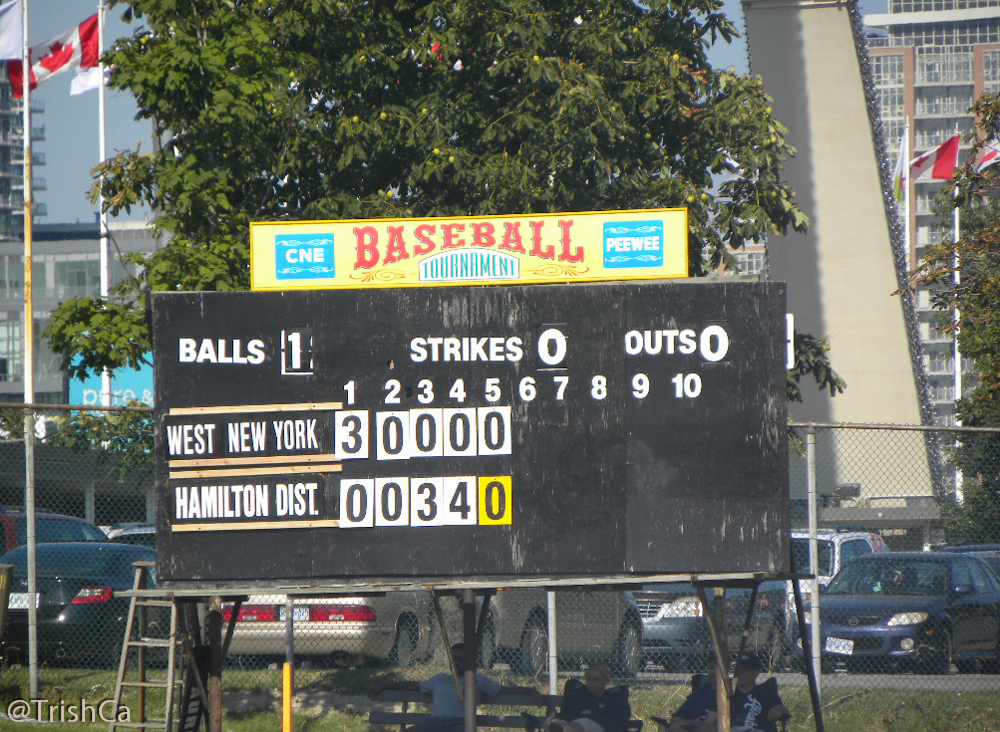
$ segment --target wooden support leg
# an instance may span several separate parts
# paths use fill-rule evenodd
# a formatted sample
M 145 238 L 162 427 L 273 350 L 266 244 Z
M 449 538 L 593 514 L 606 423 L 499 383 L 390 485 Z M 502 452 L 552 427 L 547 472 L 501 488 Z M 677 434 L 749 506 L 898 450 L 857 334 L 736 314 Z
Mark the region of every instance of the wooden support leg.
M 731 726 L 729 701 L 732 695 L 732 686 L 728 672 L 730 659 L 726 637 L 720 634 L 720 627 L 725 630 L 726 626 L 725 588 L 714 588 L 714 604 L 709 605 L 704 587 L 696 585 L 709 629 L 710 637 L 717 664 L 717 713 L 718 717 L 717 728 L 718 732 L 730 732 Z
M 742 634 L 740 642 L 740 646 L 737 653 L 737 658 L 742 655 L 745 651 L 748 643 L 750 630 L 758 592 L 759 584 L 755 584 L 752 589 Z
M 210 602 L 209 612 L 206 619 L 208 632 L 209 656 L 208 704 L 209 732 L 222 732 L 222 686 L 221 682 L 222 662 L 222 625 L 221 598 L 213 597 Z
M 482 605 L 480 609 L 478 624 L 476 628 L 475 643 L 478 658 L 478 650 L 481 646 L 487 620 L 489 616 L 490 603 L 493 593 L 492 589 L 484 594 Z M 492 649 L 485 649 L 489 651 Z
M 462 591 L 464 659 L 464 690 L 465 732 L 476 732 L 476 705 L 477 699 L 476 676 L 477 645 L 475 595 L 473 590 L 467 589 Z

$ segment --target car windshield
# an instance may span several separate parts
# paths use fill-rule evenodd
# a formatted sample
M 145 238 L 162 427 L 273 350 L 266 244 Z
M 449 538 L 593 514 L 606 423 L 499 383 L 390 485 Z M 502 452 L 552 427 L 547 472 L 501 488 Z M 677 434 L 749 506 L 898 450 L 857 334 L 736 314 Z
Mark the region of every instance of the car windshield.
M 948 588 L 948 566 L 945 562 L 921 560 L 916 558 L 906 559 L 891 558 L 886 560 L 870 561 L 853 561 L 845 565 L 828 586 L 824 594 L 893 595 L 944 595 Z
M 73 544 L 49 544 L 36 547 L 36 563 L 38 575 L 47 576 L 68 576 L 94 578 L 117 578 L 125 582 L 129 581 L 134 572 L 132 563 L 136 561 L 154 561 L 155 555 L 152 551 L 126 550 L 117 546 L 89 547 L 84 548 Z M 27 554 L 26 547 L 21 547 L 10 552 L 0 559 L 4 563 L 12 564 L 14 575 L 22 577 L 27 573 Z
M 822 576 L 831 576 L 834 572 L 834 545 L 832 541 L 819 539 L 818 544 L 818 573 Z M 809 538 L 791 538 L 796 571 L 803 572 L 808 571 L 810 567 L 809 550 Z
M 36 528 L 36 543 L 87 542 L 95 541 L 102 542 L 107 541 L 107 537 L 100 529 L 82 521 L 48 518 L 36 516 L 35 524 Z M 22 517 L 14 519 L 15 535 L 17 546 L 27 544 L 26 523 L 26 518 Z

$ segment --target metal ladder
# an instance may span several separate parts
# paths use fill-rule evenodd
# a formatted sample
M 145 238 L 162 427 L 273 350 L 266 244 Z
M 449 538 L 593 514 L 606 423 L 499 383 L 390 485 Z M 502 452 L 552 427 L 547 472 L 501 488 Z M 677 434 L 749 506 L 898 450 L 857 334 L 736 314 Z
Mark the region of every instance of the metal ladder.
M 109 732 L 121 732 L 125 730 L 160 730 L 172 732 L 177 699 L 176 690 L 184 685 L 185 652 L 178 653 L 178 645 L 184 645 L 185 638 L 178 634 L 178 606 L 173 599 L 154 599 L 133 594 L 131 598 L 114 696 L 115 720 L 110 723 Z M 151 718 L 146 715 L 149 692 L 160 689 L 166 691 L 162 718 Z M 149 589 L 149 574 L 154 562 L 135 562 L 134 591 Z M 165 638 L 162 626 L 149 622 L 148 611 L 154 608 L 169 609 L 169 621 Z M 163 648 L 167 654 L 165 668 L 149 669 L 148 651 Z M 118 710 L 123 709 L 123 704 L 135 700 L 134 718 L 118 722 Z M 149 633 L 158 629 L 160 634 L 154 637 Z

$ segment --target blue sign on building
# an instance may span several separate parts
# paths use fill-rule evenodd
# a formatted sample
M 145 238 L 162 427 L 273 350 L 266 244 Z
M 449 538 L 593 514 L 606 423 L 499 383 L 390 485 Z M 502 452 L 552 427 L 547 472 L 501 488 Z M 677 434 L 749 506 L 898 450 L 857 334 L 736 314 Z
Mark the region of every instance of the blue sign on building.
M 111 406 L 124 406 L 133 401 L 139 401 L 149 406 L 153 406 L 153 369 L 151 365 L 145 364 L 138 369 L 122 368 L 111 373 Z M 69 403 L 93 406 L 101 405 L 101 375 L 95 375 L 83 380 L 73 378 L 69 382 Z M 151 361 L 152 355 L 148 352 L 145 357 Z

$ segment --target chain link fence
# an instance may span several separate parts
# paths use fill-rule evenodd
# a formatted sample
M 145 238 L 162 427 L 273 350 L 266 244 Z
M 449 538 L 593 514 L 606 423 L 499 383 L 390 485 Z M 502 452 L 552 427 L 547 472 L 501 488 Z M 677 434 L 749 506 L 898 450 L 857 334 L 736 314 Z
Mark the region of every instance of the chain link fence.
M 995 707 L 1000 672 L 1000 431 L 857 425 L 793 425 L 790 453 L 791 539 L 799 572 L 810 569 L 810 515 L 815 516 L 819 595 L 808 582 L 801 585 L 809 608 L 808 639 L 813 641 L 828 729 L 900 730 L 915 705 L 946 720 L 934 729 L 993 729 L 978 711 Z M 154 557 L 152 415 L 146 408 L 109 411 L 39 411 L 34 449 L 39 618 L 39 693 L 46 698 L 111 698 L 128 604 L 113 594 L 132 585 L 132 561 Z M 366 688 L 377 682 L 425 678 L 447 669 L 446 642 L 461 638 L 462 614 L 455 596 L 440 597 L 438 609 L 430 592 L 391 592 L 378 597 L 309 598 L 262 594 L 248 598 L 240 609 L 223 680 L 230 715 L 273 714 L 280 700 L 281 668 L 290 639 L 296 664 L 297 710 L 322 730 L 365 726 Z M 666 716 L 681 704 L 710 649 L 706 607 L 693 585 L 670 584 L 618 590 L 500 588 L 491 599 L 479 652 L 481 667 L 500 681 L 548 689 L 552 664 L 560 684 L 594 660 L 609 664 L 616 682 L 630 684 L 636 717 Z M 727 603 L 729 650 L 756 653 L 767 675 L 776 675 L 793 717 L 790 730 L 814 728 L 791 584 L 773 580 L 760 585 L 750 613 L 751 590 L 732 589 L 704 601 Z M 0 676 L 0 711 L 28 695 L 27 604 L 25 541 L 25 452 L 22 409 L 0 410 L 0 538 L 14 574 Z M 292 638 L 286 636 L 286 613 L 292 612 Z M 117 547 L 93 542 L 107 536 Z

